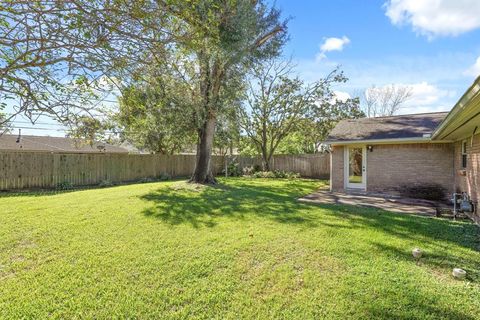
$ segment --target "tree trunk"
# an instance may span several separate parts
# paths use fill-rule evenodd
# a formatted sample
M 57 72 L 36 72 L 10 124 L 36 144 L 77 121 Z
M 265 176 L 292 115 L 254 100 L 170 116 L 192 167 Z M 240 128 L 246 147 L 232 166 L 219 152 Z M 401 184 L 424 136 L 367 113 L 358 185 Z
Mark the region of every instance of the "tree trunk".
M 270 158 L 265 154 L 267 153 L 263 153 L 262 156 L 262 171 L 270 171 L 270 160 L 269 162 Z
M 213 175 L 211 168 L 211 163 L 212 151 L 214 135 L 216 120 L 213 116 L 209 115 L 204 124 L 202 129 L 199 132 L 199 144 L 197 150 L 197 154 L 195 170 L 190 180 L 190 182 L 205 184 L 216 184 L 217 182 Z

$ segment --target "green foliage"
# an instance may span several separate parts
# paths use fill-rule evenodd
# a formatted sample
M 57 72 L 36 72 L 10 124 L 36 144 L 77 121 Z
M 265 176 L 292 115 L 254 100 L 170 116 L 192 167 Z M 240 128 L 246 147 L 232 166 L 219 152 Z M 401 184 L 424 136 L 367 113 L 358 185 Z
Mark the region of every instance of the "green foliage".
M 74 189 L 74 187 L 72 183 L 68 181 L 64 181 L 57 184 L 55 188 L 57 190 L 70 190 Z
M 242 171 L 240 167 L 238 162 L 234 161 L 227 163 L 227 171 L 226 173 L 224 168 L 222 171 L 222 174 L 224 177 L 227 172 L 227 176 L 232 177 L 238 177 L 242 175 Z
M 478 248 L 478 227 L 471 222 L 421 217 L 356 206 L 334 205 L 315 205 L 299 202 L 297 198 L 328 186 L 324 181 L 227 178 L 222 180 L 222 187 L 177 188 L 178 182 L 140 184 L 75 192 L 1 196 L 0 251 L 0 319 L 109 319 L 113 318 L 144 319 L 459 319 L 477 319 L 480 312 L 480 252 Z M 466 281 L 456 281 L 450 276 L 454 267 L 463 267 L 468 273 Z M 418 262 L 413 259 L 410 250 L 419 246 L 425 254 Z
M 223 115 L 217 120 L 215 133 L 214 144 L 215 150 L 213 151 L 217 154 L 225 156 L 231 151 L 238 146 L 240 137 L 240 129 L 238 124 L 237 115 L 235 112 L 237 108 L 233 106 L 228 111 L 226 115 Z
M 293 154 L 318 152 L 321 143 L 338 120 L 345 118 L 362 116 L 358 104 L 358 99 L 350 99 L 343 101 L 336 100 L 332 87 L 339 83 L 343 83 L 348 80 L 339 69 L 335 69 L 325 77 L 315 82 L 308 84 L 293 75 L 293 68 L 289 62 L 284 62 L 273 59 L 254 69 L 251 77 L 249 94 L 241 111 L 240 123 L 242 128 L 246 133 L 251 144 L 262 157 L 263 169 L 268 171 L 270 167 L 270 159 L 276 152 Z M 243 147 L 241 153 L 250 152 L 251 148 Z
M 4 113 L 0 112 L 0 130 L 0 135 L 5 133 L 9 133 L 11 130 L 11 126 L 10 122 L 7 117 Z M 0 110 L 1 112 L 2 108 L 0 108 Z
M 99 119 L 88 116 L 76 116 L 74 122 L 74 123 L 68 133 L 68 136 L 76 139 L 80 139 L 92 145 L 96 141 L 102 140 L 105 137 L 106 125 L 99 120 Z
M 309 139 L 307 137 L 303 131 L 299 128 L 292 132 L 283 139 L 279 144 L 276 150 L 275 154 L 292 154 L 290 155 L 299 154 L 310 154 L 316 152 L 315 148 L 315 144 Z M 299 122 L 300 122 L 304 119 L 300 119 Z
M 37 113 L 47 114 L 69 124 L 78 117 L 87 115 L 97 118 L 109 113 L 109 107 L 102 102 L 113 93 L 117 95 L 126 93 L 117 123 L 126 139 L 155 152 L 166 153 L 176 152 L 191 141 L 192 135 L 197 135 L 195 142 L 200 142 L 199 159 L 203 159 L 197 169 L 207 171 L 215 133 L 211 128 L 234 108 L 244 92 L 245 74 L 254 65 L 268 58 L 279 55 L 287 37 L 286 21 L 280 20 L 280 11 L 272 7 L 267 1 L 221 0 L 160 1 L 148 0 L 128 1 L 92 0 L 72 1 L 7 1 L 0 4 L 0 48 L 1 74 L 9 76 L 1 78 L 0 100 L 21 101 L 17 109 L 30 116 Z M 82 121 L 83 126 L 76 130 L 81 134 L 95 136 L 96 123 Z M 225 137 L 220 137 L 216 143 L 224 148 Z
M 187 107 L 193 105 L 185 93 L 184 83 L 164 73 L 161 79 L 153 79 L 148 83 L 139 83 L 123 89 L 119 111 L 113 115 L 113 120 L 120 129 L 122 138 L 134 144 L 137 148 L 163 154 L 174 154 L 194 145 L 196 129 L 194 123 L 193 109 Z
M 275 171 L 257 171 L 250 175 L 255 178 L 268 178 L 287 179 L 296 179 L 300 178 L 300 174 L 298 173 L 283 171 L 277 170 L 273 170 Z
M 242 172 L 244 176 L 251 176 L 257 172 L 261 171 L 261 167 L 257 165 L 253 166 L 249 166 L 243 167 Z
M 139 25 L 144 32 L 150 27 L 145 23 L 132 18 L 132 11 L 136 6 L 133 1 L 103 1 L 79 0 L 77 1 L 3 1 L 0 5 L 0 70 L 2 85 L 0 89 L 0 101 L 4 102 L 8 101 L 18 112 L 32 119 L 40 114 L 44 114 L 62 122 L 72 122 L 77 115 L 98 115 L 102 108 L 100 101 L 110 89 L 105 84 L 106 77 L 101 76 L 108 73 L 111 77 L 117 61 L 128 56 L 132 62 L 136 55 L 132 53 L 145 49 L 145 42 L 139 40 Z M 152 22 L 159 22 L 153 18 L 157 15 L 150 13 L 148 18 Z M 157 42 L 161 42 L 161 35 L 157 33 Z
M 254 157 L 259 156 L 259 152 L 257 148 L 250 138 L 246 136 L 241 136 L 239 140 L 238 149 L 238 153 L 243 156 Z
M 98 187 L 103 188 L 111 187 L 115 185 L 113 182 L 107 179 L 105 179 L 101 181 L 98 185 Z
M 165 173 L 161 173 L 159 177 L 159 180 L 162 181 L 167 181 L 172 179 L 172 177 L 169 173 L 163 172 Z

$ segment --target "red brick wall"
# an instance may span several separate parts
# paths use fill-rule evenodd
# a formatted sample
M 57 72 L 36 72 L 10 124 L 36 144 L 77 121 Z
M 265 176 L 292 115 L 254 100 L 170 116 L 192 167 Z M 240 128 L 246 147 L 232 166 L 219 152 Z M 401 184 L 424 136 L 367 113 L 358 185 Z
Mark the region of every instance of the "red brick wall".
M 433 183 L 441 184 L 449 194 L 453 191 L 453 144 L 392 144 L 390 145 L 373 145 L 373 152 L 367 151 L 367 191 L 382 192 L 397 192 L 403 185 Z M 344 148 L 336 146 L 333 150 L 331 161 L 332 165 L 331 170 L 331 190 L 338 191 L 344 190 Z
M 454 144 L 455 148 L 454 159 L 455 157 L 455 169 L 454 171 L 455 191 L 460 192 L 467 192 L 471 197 L 477 208 L 480 197 L 480 134 L 478 134 L 473 137 L 473 142 L 471 137 L 466 139 L 467 141 L 467 167 L 465 171 L 462 170 L 462 161 L 461 148 L 462 141 L 458 141 Z M 480 211 L 477 209 L 473 217 L 476 222 L 480 224 Z
M 401 190 L 402 186 L 407 185 L 418 185 L 434 183 L 443 186 L 448 194 L 453 191 L 453 144 L 421 144 L 373 145 L 373 152 L 367 152 L 367 191 L 395 192 Z

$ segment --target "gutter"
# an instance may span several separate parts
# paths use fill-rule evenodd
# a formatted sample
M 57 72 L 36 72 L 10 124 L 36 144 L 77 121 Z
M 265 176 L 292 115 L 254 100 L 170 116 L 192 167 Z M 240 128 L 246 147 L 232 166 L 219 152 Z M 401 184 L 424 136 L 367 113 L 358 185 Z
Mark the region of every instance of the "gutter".
M 326 141 L 325 144 L 329 144 L 333 146 L 340 145 L 364 144 L 394 144 L 417 143 L 448 143 L 453 142 L 448 140 L 442 141 L 432 141 L 430 137 L 418 137 L 416 138 L 405 138 L 383 139 L 372 139 L 354 140 L 350 140 L 338 141 L 340 140 L 332 141 Z
M 480 92 L 480 75 L 463 95 L 455 105 L 447 116 L 435 130 L 432 135 L 432 141 L 440 138 L 439 136 L 444 132 L 452 120 L 456 118 L 457 115 L 465 109 L 469 102 L 474 96 Z

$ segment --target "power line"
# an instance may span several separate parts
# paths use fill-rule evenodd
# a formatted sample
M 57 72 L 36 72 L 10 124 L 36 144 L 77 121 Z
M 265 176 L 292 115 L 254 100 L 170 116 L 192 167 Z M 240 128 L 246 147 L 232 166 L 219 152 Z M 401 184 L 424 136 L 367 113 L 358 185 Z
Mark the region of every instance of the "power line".
M 14 121 L 10 121 L 10 123 L 15 124 L 23 124 L 38 125 L 42 125 L 59 126 L 64 126 L 64 124 L 58 123 L 53 123 L 37 122 L 33 122 L 33 123 L 28 121 L 24 121 L 12 120 Z
M 15 130 L 16 129 L 36 130 L 43 131 L 47 131 L 64 132 L 68 132 L 72 130 L 68 129 L 52 128 L 35 127 L 15 126 L 14 125 L 11 129 Z M 103 133 L 118 134 L 125 133 L 125 131 L 121 130 L 115 131 L 107 130 L 102 132 L 105 132 Z M 139 131 L 129 131 L 129 133 L 142 133 Z

